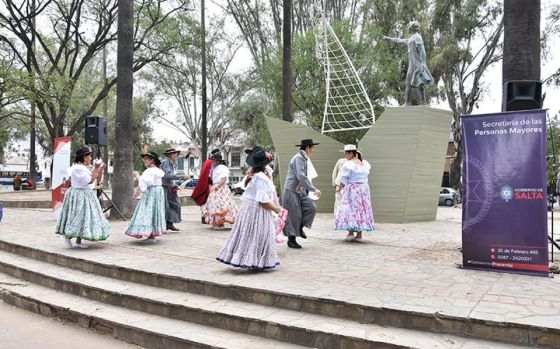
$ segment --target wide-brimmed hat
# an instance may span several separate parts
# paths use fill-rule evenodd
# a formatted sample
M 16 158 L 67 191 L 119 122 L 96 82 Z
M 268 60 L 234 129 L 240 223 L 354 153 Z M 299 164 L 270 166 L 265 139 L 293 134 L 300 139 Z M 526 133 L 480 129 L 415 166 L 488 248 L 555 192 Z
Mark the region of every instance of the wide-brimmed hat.
M 273 159 L 273 155 L 270 153 L 265 151 L 262 147 L 256 146 L 251 150 L 251 152 L 247 158 L 246 157 L 246 162 L 249 166 L 253 167 L 264 166 L 271 162 Z
M 348 145 L 344 145 L 344 149 L 342 150 L 338 150 L 341 152 L 347 152 L 354 151 L 359 152 L 359 149 L 355 146 L 357 145 L 351 144 L 346 144 Z
M 316 143 L 312 140 L 314 139 L 303 139 L 302 141 L 301 139 L 301 144 L 295 145 L 297 147 L 301 147 L 312 146 L 319 145 L 319 143 Z
M 145 157 L 149 157 L 153 159 L 157 167 L 161 165 L 161 162 L 158 154 L 153 151 L 148 151 L 145 153 L 141 154 L 142 159 L 143 158 Z
M 217 161 L 222 163 L 225 164 L 225 160 L 223 160 L 223 158 L 220 152 L 218 151 L 219 152 L 212 153 L 208 158 L 208 159 Z
M 82 157 L 89 154 L 92 154 L 92 149 L 86 146 L 78 149 L 75 152 L 75 160 L 77 161 Z
M 166 150 L 165 150 L 164 154 L 167 155 L 175 154 L 175 153 L 179 154 L 180 152 L 180 151 L 174 148 L 170 148 Z

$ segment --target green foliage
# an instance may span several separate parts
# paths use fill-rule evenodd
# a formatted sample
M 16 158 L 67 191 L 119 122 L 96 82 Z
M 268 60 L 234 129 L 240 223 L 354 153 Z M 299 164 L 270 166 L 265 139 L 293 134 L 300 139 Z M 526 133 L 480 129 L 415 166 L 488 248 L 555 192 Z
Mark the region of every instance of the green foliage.
M 550 118 L 547 129 L 547 156 L 553 156 L 547 163 L 547 177 L 548 183 L 553 184 L 556 188 L 557 182 L 557 177 L 560 172 L 560 122 L 558 119 L 560 115 L 558 115 L 554 118 Z
M 272 147 L 272 140 L 264 119 L 268 106 L 268 102 L 263 96 L 257 95 L 253 95 L 244 100 L 241 101 L 234 106 L 231 111 L 233 119 L 235 119 L 237 124 L 247 133 L 247 145 L 250 147 L 257 145 L 267 148 Z

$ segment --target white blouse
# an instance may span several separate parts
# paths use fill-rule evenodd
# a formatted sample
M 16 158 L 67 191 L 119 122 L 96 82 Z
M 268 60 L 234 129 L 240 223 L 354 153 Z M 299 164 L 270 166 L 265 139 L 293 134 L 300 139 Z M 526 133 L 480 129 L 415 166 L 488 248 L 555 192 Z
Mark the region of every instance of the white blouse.
M 151 167 L 146 169 L 145 169 L 140 177 L 139 182 L 139 187 L 142 192 L 146 191 L 149 187 L 156 186 L 162 186 L 162 178 L 165 174 L 163 170 L 157 167 Z
M 71 180 L 71 187 L 78 189 L 94 189 L 96 182 L 90 183 L 92 176 L 92 172 L 85 165 L 77 163 L 73 165 L 67 169 L 67 173 Z
M 265 173 L 259 172 L 253 177 L 247 186 L 243 194 L 242 199 L 255 201 L 261 203 L 272 203 L 276 201 L 276 190 L 274 185 L 272 181 Z
M 347 161 L 343 166 L 341 172 L 340 179 L 340 183 L 346 185 L 350 183 L 368 183 L 368 176 L 371 169 L 371 165 L 367 161 L 363 160 L 361 165 L 356 163 L 353 161 Z
M 213 185 L 215 185 L 219 184 L 221 180 L 225 177 L 226 179 L 226 183 L 230 182 L 229 181 L 228 179 L 230 172 L 226 165 L 220 164 L 212 169 L 212 181 Z

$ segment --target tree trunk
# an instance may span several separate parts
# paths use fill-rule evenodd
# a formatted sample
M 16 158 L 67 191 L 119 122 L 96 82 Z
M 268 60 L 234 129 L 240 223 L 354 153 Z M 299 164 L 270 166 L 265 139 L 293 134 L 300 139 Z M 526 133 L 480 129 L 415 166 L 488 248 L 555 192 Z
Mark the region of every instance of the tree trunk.
M 132 134 L 133 130 L 132 108 L 133 86 L 133 22 L 134 24 L 133 0 L 118 0 L 118 30 L 117 67 L 117 92 L 115 138 L 115 161 L 112 185 L 112 197 L 115 204 L 122 212 L 125 217 L 131 217 L 133 210 L 133 182 L 132 178 L 133 150 Z M 110 215 L 115 218 L 119 216 L 113 209 Z
M 201 161 L 204 162 L 207 158 L 208 151 L 208 147 L 207 126 L 207 104 L 206 69 L 206 42 L 205 38 L 206 34 L 205 25 L 205 1 L 201 0 L 201 34 L 202 36 L 201 41 L 202 45 L 201 49 L 202 77 L 201 75 L 202 80 L 201 85 L 202 101 L 201 134 Z
M 30 179 L 32 180 L 33 188 L 31 189 L 36 189 L 37 173 L 36 143 L 36 108 L 35 101 L 31 99 L 30 133 L 30 150 L 29 167 Z M 35 40 L 34 31 L 33 29 L 31 35 L 32 41 L 31 50 L 35 50 Z M 35 0 L 32 0 L 31 5 L 32 11 L 35 12 Z M 32 67 L 31 58 L 31 52 L 29 52 L 28 61 L 29 66 Z M 31 74 L 31 78 L 34 82 L 34 70 L 32 69 Z M 33 27 L 35 27 L 35 17 L 33 17 L 32 22 Z
M 528 0 L 506 0 L 504 3 L 504 39 L 503 72 L 503 83 L 516 80 L 540 80 L 540 0 L 526 1 Z
M 282 87 L 283 91 L 282 118 L 285 121 L 292 122 L 293 120 L 291 108 L 292 108 L 292 99 L 293 77 L 291 62 L 291 49 L 292 39 L 291 35 L 292 27 L 292 0 L 283 0 L 283 64 Z

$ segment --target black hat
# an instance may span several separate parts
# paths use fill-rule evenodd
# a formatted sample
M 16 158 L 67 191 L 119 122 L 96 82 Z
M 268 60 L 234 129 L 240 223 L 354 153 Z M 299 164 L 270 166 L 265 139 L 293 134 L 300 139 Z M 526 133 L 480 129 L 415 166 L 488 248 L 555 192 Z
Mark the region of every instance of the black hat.
M 271 162 L 273 158 L 272 154 L 265 151 L 262 147 L 256 146 L 255 146 L 250 153 L 246 160 L 246 162 L 249 166 L 253 167 L 260 166 L 264 166 Z
M 154 159 L 156 166 L 158 166 L 158 168 L 161 164 L 161 162 L 159 158 L 159 155 L 153 151 L 148 151 L 145 153 L 141 154 L 142 159 L 143 158 L 145 157 L 149 157 L 153 159 Z
M 302 143 L 294 146 L 300 147 L 313 146 L 320 144 L 319 143 L 315 143 L 314 144 L 313 139 L 304 139 L 300 141 Z
M 174 148 L 170 148 L 166 150 L 165 150 L 164 154 L 167 155 L 175 154 L 175 153 L 179 154 L 180 152 L 180 151 Z
M 221 152 L 220 151 L 219 149 L 213 149 L 210 154 L 211 157 L 213 155 Z
M 85 155 L 92 154 L 92 149 L 86 146 L 78 149 L 75 152 L 75 162 L 82 162 L 82 160 Z
M 222 156 L 220 152 L 218 150 L 217 152 L 213 152 L 208 159 L 218 161 L 224 164 L 225 164 L 225 161 L 224 161 Z

